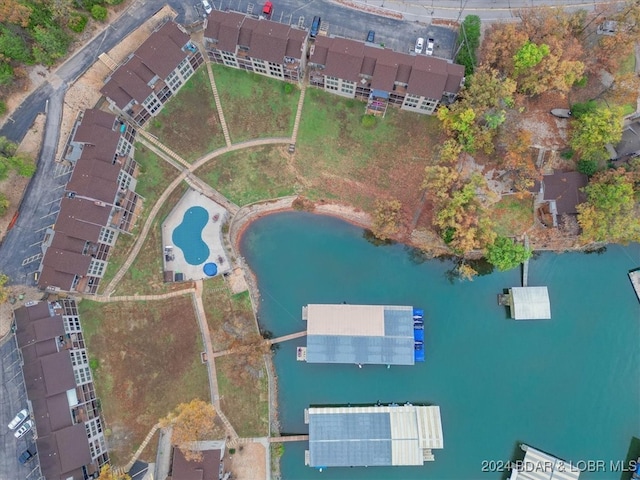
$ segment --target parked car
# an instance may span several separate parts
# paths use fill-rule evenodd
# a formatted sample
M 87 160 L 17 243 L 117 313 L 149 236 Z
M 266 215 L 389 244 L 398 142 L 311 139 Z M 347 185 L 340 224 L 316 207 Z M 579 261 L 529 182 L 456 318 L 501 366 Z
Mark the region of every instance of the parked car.
M 427 41 L 425 53 L 428 55 L 433 55 L 434 47 L 434 39 L 429 37 Z
M 421 54 L 423 50 L 424 46 L 424 38 L 420 37 L 419 37 L 416 42 L 414 50 L 416 54 Z
M 207 0 L 202 0 L 202 4 L 206 14 L 208 15 L 209 14 L 212 12 L 212 7 L 209 1 Z
M 17 439 L 23 437 L 26 433 L 30 431 L 33 425 L 33 421 L 29 419 L 25 422 L 15 431 L 14 435 Z
M 273 6 L 272 2 L 268 1 L 266 1 L 263 8 L 262 13 L 266 18 L 270 18 L 273 10 Z
M 10 430 L 14 430 L 19 425 L 27 418 L 29 414 L 27 409 L 24 409 L 19 412 L 18 413 L 9 424 L 8 427 Z
M 321 17 L 317 16 L 313 17 L 312 25 L 310 30 L 310 34 L 309 34 L 311 38 L 315 38 L 319 32 L 319 30 L 321 22 Z
M 22 452 L 18 458 L 20 464 L 25 464 L 34 457 L 35 453 L 36 452 L 33 452 L 29 449 L 28 449 L 23 452 Z
M 371 30 L 369 30 L 367 35 L 366 42 L 373 43 L 375 40 L 375 31 Z

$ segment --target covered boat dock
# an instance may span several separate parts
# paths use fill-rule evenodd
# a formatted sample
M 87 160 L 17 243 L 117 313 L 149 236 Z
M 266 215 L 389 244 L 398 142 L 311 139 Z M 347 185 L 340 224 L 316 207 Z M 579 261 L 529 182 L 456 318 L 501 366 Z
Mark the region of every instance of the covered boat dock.
M 309 426 L 309 449 L 305 454 L 305 463 L 311 467 L 322 468 L 334 466 L 340 467 L 361 466 L 398 466 L 423 465 L 425 461 L 434 461 L 433 449 L 442 449 L 444 445 L 440 410 L 438 406 L 393 405 L 337 407 L 316 407 L 305 410 L 305 421 Z
M 520 448 L 526 452 L 523 460 L 518 462 L 518 468 L 513 469 L 509 480 L 579 480 L 580 469 L 568 462 L 555 457 L 546 453 L 524 444 Z
M 297 352 L 298 359 L 304 359 L 310 363 L 353 363 L 361 366 L 365 364 L 404 365 L 412 365 L 417 361 L 424 361 L 424 349 L 423 314 L 421 310 L 408 306 L 357 305 L 339 304 L 311 304 L 303 307 L 302 318 L 307 321 L 307 347 Z

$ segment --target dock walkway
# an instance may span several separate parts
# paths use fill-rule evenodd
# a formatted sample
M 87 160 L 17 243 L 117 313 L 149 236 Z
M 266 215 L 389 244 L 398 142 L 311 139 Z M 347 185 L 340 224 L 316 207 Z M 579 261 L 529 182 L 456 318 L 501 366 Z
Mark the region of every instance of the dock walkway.
M 274 344 L 279 343 L 298 338 L 300 338 L 307 335 L 307 331 L 305 330 L 303 331 L 297 332 L 292 334 L 286 335 L 279 337 L 267 340 L 268 344 Z
M 528 258 L 524 261 L 523 269 L 523 273 L 522 286 L 527 288 L 528 284 L 529 261 L 529 258 Z M 527 235 L 525 233 L 524 240 L 524 245 L 525 249 L 529 250 L 529 239 Z
M 291 436 L 270 437 L 269 440 L 270 443 L 297 442 L 300 441 L 308 441 L 309 439 L 309 435 L 289 435 Z

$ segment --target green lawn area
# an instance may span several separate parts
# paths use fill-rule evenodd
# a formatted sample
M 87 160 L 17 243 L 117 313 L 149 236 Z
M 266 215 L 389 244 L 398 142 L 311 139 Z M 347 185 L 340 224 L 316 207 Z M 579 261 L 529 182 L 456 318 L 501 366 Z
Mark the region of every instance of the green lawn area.
M 154 294 L 185 288 L 182 284 L 174 283 L 165 284 L 163 278 L 162 255 L 162 245 L 161 224 L 185 192 L 188 185 L 184 182 L 174 190 L 165 203 L 160 209 L 146 238 L 142 247 L 133 263 L 118 284 L 114 292 L 115 295 Z
M 157 136 L 159 140 L 186 160 L 192 162 L 205 154 L 226 145 L 220 124 L 206 67 L 201 67 L 165 105 L 159 115 L 149 121 L 148 131 Z
M 102 405 L 111 459 L 117 465 L 126 463 L 154 424 L 181 403 L 197 398 L 210 401 L 207 371 L 206 366 L 201 362 L 202 342 L 190 296 L 183 296 L 155 302 L 132 302 L 102 303 L 84 300 L 79 303 L 79 312 L 98 396 Z M 155 461 L 155 441 L 143 453 L 143 460 Z
M 261 75 L 219 65 L 212 65 L 217 88 L 220 96 L 221 104 L 232 142 L 236 143 L 254 138 L 291 136 L 300 92 L 299 88 L 295 85 Z
M 507 236 L 520 235 L 533 225 L 533 199 L 529 194 L 522 198 L 518 198 L 517 195 L 510 195 L 504 197 L 498 202 L 492 206 L 492 217 L 496 224 L 495 230 L 498 235 Z
M 301 175 L 312 184 L 306 194 L 312 198 L 325 198 L 336 199 L 370 211 L 374 198 L 396 198 L 411 210 L 419 201 L 422 181 L 425 166 L 434 162 L 436 150 L 444 138 L 437 118 L 403 111 L 389 107 L 384 118 L 376 118 L 373 126 L 363 125 L 365 103 L 354 99 L 345 99 L 314 88 L 308 88 L 299 131 L 295 159 L 297 168 Z
M 136 192 L 144 198 L 143 209 L 134 229 L 131 235 L 125 234 L 120 234 L 115 247 L 111 251 L 106 271 L 100 283 L 100 292 L 102 293 L 128 256 L 140 230 L 146 221 L 150 212 L 157 200 L 167 187 L 178 175 L 178 171 L 167 162 L 163 160 L 140 143 L 136 143 L 134 157 L 139 165 L 139 171 L 137 179 Z
M 286 155 L 283 151 L 283 147 L 273 146 L 264 146 L 225 154 L 210 161 L 194 173 L 232 201 L 240 206 L 260 200 L 290 195 L 294 193 L 295 175 L 291 168 L 288 168 Z

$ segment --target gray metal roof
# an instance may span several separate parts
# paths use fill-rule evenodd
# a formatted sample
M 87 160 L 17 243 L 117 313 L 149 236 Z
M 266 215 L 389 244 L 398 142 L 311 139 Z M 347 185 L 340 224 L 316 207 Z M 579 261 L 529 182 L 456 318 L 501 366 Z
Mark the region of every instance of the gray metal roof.
M 566 461 L 560 459 L 531 447 L 526 445 L 521 445 L 521 447 L 526 453 L 520 469 L 513 469 L 509 480 L 579 480 L 580 470 Z
M 519 320 L 546 319 L 550 319 L 551 317 L 549 297 L 547 287 L 515 287 L 511 289 L 512 304 L 511 307 L 511 314 L 514 319 Z
M 413 307 L 407 306 L 325 305 L 308 305 L 307 310 L 308 331 L 307 340 L 307 363 L 338 363 L 414 365 Z
M 424 461 L 434 459 L 430 448 L 443 448 L 442 431 L 439 406 L 396 406 L 338 407 L 308 408 L 307 413 L 309 428 L 309 449 L 308 464 L 313 467 L 348 466 L 422 465 Z

